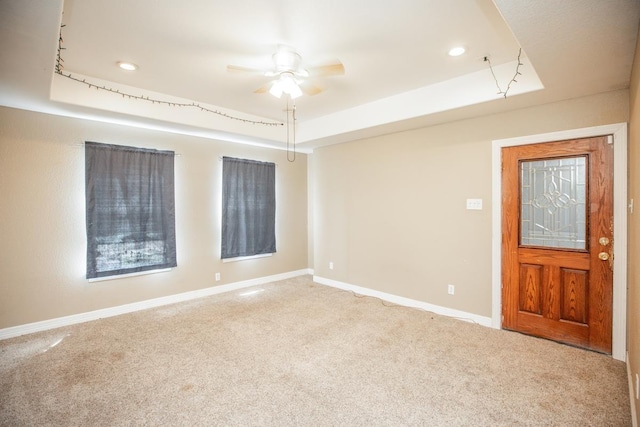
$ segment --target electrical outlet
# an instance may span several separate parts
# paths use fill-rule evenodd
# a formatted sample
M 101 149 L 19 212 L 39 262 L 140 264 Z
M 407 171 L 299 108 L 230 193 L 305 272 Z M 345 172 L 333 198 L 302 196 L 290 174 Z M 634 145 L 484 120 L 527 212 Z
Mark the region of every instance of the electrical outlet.
M 448 294 L 450 295 L 454 295 L 455 291 L 455 286 L 451 284 L 448 284 Z
M 220 273 L 215 273 L 215 281 L 220 281 Z
M 329 269 L 332 270 L 334 269 L 334 265 L 333 262 L 329 262 Z
M 466 209 L 469 210 L 482 210 L 482 199 L 466 199 Z

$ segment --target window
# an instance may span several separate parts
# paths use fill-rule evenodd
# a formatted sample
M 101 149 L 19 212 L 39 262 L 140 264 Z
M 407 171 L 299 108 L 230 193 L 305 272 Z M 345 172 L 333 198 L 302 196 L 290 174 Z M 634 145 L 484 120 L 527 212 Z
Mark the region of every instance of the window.
M 223 157 L 222 221 L 221 254 L 222 259 L 276 253 L 275 227 L 275 164 L 256 161 Z
M 86 219 L 87 239 L 87 279 L 104 277 L 172 267 L 176 267 L 174 184 L 174 152 L 114 145 L 85 142 Z

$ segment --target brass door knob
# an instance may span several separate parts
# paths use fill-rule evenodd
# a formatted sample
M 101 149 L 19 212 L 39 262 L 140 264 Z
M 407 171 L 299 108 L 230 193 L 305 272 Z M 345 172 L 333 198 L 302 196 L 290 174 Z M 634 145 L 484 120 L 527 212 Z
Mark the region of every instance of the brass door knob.
M 607 246 L 610 242 L 610 240 L 606 237 L 600 237 L 599 240 L 600 245 L 605 246 Z
M 610 255 L 606 252 L 601 252 L 598 254 L 598 258 L 601 260 L 605 261 L 609 259 Z

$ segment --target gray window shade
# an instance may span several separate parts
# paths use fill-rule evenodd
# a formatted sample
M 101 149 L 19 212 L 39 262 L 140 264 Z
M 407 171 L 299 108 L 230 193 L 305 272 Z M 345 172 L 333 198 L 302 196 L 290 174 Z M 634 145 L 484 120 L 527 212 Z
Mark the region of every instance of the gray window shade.
M 245 256 L 276 253 L 275 224 L 275 163 L 270 163 L 223 157 L 223 175 L 221 257 L 224 259 Z
M 86 142 L 85 148 L 86 214 L 87 242 L 87 278 L 93 278 L 124 274 L 176 266 L 174 179 L 174 152 Z

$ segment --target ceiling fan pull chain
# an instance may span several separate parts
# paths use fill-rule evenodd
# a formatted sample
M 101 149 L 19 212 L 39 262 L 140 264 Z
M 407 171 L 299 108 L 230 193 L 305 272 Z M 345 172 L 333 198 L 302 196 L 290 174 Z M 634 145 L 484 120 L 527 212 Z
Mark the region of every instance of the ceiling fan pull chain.
M 287 118 L 287 160 L 290 162 L 295 162 L 296 156 L 296 151 L 295 147 L 296 139 L 296 118 L 295 113 L 296 109 L 295 105 L 295 101 L 292 100 L 293 104 L 291 111 L 289 107 L 289 97 L 287 97 L 287 106 L 286 110 Z M 290 148 L 290 126 L 289 113 L 291 112 L 291 115 L 293 127 L 292 131 L 293 137 L 292 145 L 293 145 L 292 158 L 290 154 L 291 153 Z

